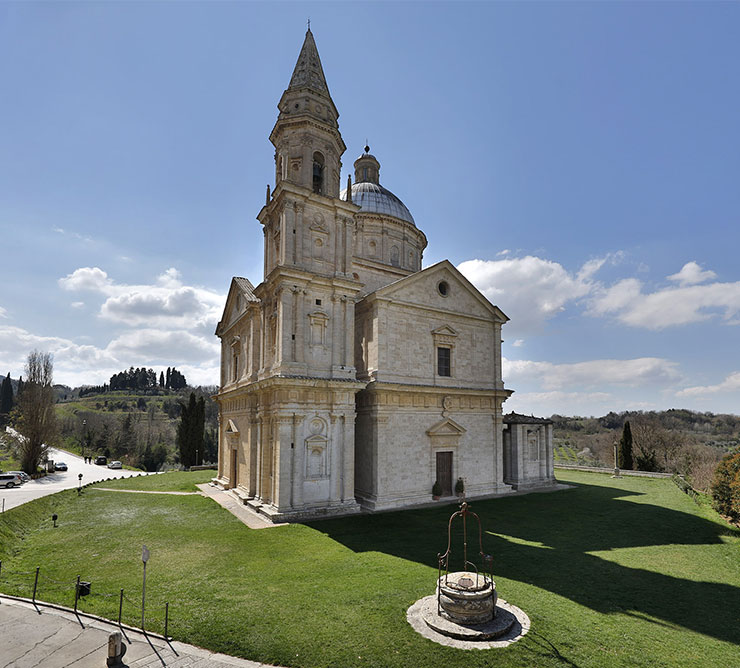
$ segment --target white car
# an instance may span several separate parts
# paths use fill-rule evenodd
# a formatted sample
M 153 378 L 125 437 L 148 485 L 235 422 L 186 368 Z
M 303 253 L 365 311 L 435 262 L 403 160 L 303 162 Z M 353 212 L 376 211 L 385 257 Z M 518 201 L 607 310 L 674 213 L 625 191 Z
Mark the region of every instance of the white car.
M 12 488 L 16 486 L 21 486 L 24 482 L 20 476 L 15 473 L 6 472 L 4 473 L 0 473 L 0 486 L 8 488 Z
M 21 478 L 21 479 L 23 483 L 31 481 L 31 477 L 26 473 L 22 471 L 10 471 L 6 473 L 14 474 Z
M 117 461 L 112 461 L 107 465 L 109 469 L 122 469 L 122 464 L 121 462 L 116 460 Z

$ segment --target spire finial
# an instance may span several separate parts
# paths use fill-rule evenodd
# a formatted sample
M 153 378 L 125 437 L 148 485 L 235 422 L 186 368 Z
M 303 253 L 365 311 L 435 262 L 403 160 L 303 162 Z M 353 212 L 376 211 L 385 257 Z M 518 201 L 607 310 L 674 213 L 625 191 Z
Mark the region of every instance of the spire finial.
M 348 175 L 347 184 L 347 188 L 346 193 L 347 191 L 346 201 L 351 202 L 352 202 L 352 182 L 351 175 Z
M 310 16 L 307 20 L 307 31 L 310 32 L 310 22 L 311 24 Z
M 369 143 L 367 137 L 366 139 L 365 145 L 364 149 L 365 153 L 369 153 L 370 151 Z

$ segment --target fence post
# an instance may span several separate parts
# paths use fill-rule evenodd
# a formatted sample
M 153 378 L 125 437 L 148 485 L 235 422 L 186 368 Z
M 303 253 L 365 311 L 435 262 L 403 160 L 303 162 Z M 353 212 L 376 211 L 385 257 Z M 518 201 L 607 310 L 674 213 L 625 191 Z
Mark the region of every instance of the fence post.
M 78 575 L 76 579 L 75 595 L 75 599 L 74 608 L 75 614 L 77 614 L 78 601 L 79 597 L 80 585 L 80 575 Z
M 36 598 L 38 580 L 40 567 L 36 567 L 35 578 L 33 593 L 32 600 L 35 605 L 35 596 Z
M 164 636 L 166 641 L 168 638 L 168 613 L 169 603 L 167 602 L 166 601 L 165 619 Z
M 120 591 L 119 607 L 118 622 L 119 627 L 121 626 L 122 608 L 123 602 L 124 590 L 123 587 Z

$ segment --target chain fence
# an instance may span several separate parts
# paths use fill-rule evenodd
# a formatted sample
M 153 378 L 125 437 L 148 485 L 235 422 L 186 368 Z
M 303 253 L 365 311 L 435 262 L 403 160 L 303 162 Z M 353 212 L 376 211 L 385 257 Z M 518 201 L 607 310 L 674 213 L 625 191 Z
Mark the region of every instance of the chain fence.
M 169 602 L 146 605 L 142 599 L 140 590 L 135 593 L 132 589 L 127 592 L 122 588 L 117 592 L 107 591 L 99 591 L 93 582 L 80 575 L 72 579 L 59 579 L 49 575 L 40 567 L 30 571 L 11 570 L 0 560 L 0 591 L 9 595 L 30 600 L 34 603 L 50 603 L 70 608 L 79 613 L 102 617 L 117 622 L 119 626 L 125 625 L 156 633 L 168 639 L 170 619 Z

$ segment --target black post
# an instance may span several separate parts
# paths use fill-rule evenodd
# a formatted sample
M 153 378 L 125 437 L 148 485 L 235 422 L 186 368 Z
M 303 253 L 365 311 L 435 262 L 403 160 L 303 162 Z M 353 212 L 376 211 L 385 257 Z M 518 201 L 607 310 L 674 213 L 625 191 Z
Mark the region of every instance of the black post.
M 124 591 L 123 588 L 120 591 L 119 608 L 118 621 L 119 627 L 121 626 L 122 608 Z
M 168 638 L 168 613 L 169 603 L 167 602 L 166 601 L 165 619 L 164 636 L 166 641 Z
M 35 579 L 32 600 L 35 604 L 35 600 L 37 589 L 38 580 L 40 567 L 36 567 Z
M 80 586 L 80 575 L 78 575 L 76 581 L 75 598 L 74 609 L 76 615 L 77 613 L 77 609 L 79 596 Z

